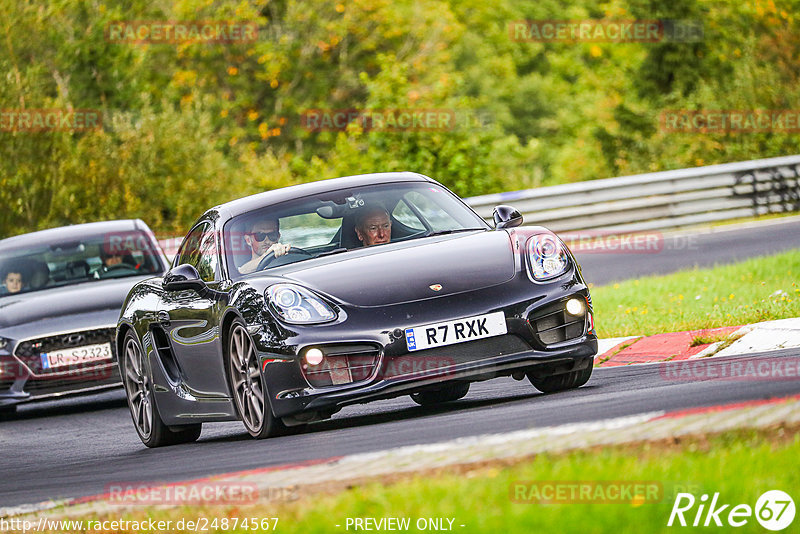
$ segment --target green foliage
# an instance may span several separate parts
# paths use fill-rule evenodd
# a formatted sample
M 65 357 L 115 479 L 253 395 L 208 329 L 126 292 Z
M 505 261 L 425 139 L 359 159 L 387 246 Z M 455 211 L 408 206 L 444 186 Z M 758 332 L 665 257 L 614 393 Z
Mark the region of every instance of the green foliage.
M 330 2 L 295 0 L 237 0 L 105 3 L 100 0 L 22 0 L 0 3 L 0 109 L 97 109 L 104 115 L 101 131 L 0 131 L 0 237 L 56 225 L 119 217 L 141 217 L 160 232 L 180 233 L 207 207 L 236 197 L 292 183 L 374 171 L 409 170 L 431 175 L 464 196 L 589 179 L 796 153 L 798 143 L 793 133 L 673 133 L 659 128 L 659 116 L 666 109 L 800 109 L 798 0 L 731 2 L 720 0 L 610 0 L 599 4 L 585 0 L 536 2 L 459 0 L 361 0 Z M 702 23 L 705 37 L 697 42 L 621 43 L 525 42 L 513 39 L 508 24 L 523 20 L 605 19 L 685 19 Z M 112 21 L 233 21 L 258 24 L 259 38 L 252 42 L 155 44 L 112 42 L 106 31 Z M 393 132 L 350 127 L 345 131 L 310 131 L 300 119 L 309 110 L 450 110 L 457 119 L 454 129 Z

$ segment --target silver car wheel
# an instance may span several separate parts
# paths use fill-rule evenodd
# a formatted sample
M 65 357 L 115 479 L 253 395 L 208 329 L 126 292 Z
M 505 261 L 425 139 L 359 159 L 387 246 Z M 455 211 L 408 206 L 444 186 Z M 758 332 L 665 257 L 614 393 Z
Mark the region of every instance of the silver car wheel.
M 149 378 L 144 370 L 144 364 L 141 349 L 133 337 L 129 336 L 126 340 L 125 347 L 125 388 L 134 423 L 142 438 L 147 439 L 151 435 L 153 427 L 153 408 Z
M 262 383 L 260 369 L 252 342 L 244 327 L 236 322 L 230 336 L 229 364 L 234 397 L 242 420 L 247 429 L 252 433 L 259 433 L 264 426 L 265 395 Z

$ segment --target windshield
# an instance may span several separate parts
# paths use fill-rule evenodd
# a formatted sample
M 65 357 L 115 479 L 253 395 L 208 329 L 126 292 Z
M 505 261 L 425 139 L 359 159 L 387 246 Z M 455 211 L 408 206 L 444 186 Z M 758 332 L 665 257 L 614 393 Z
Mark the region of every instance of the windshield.
M 94 235 L 71 241 L 55 241 L 29 246 L 16 247 L 10 250 L 3 250 L 0 265 L 0 297 L 64 286 L 113 278 L 122 278 L 162 272 L 161 265 L 158 259 L 159 252 L 153 248 L 147 235 L 138 231 L 125 231 Z
M 225 225 L 227 263 L 231 278 L 325 255 L 344 253 L 354 249 L 429 237 L 436 234 L 489 229 L 488 225 L 459 199 L 443 188 L 432 183 L 414 182 L 367 186 L 328 192 L 256 210 L 234 218 Z

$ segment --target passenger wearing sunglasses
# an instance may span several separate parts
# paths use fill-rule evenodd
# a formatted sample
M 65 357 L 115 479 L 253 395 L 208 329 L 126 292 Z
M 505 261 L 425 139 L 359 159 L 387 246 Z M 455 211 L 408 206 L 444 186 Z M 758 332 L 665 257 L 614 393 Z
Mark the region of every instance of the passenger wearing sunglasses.
M 244 264 L 239 269 L 240 273 L 244 274 L 254 272 L 260 262 L 265 256 L 271 252 L 277 257 L 284 255 L 289 251 L 292 245 L 279 243 L 280 233 L 278 221 L 268 219 L 255 222 L 244 236 L 244 240 L 250 249 L 251 255 L 251 259 Z

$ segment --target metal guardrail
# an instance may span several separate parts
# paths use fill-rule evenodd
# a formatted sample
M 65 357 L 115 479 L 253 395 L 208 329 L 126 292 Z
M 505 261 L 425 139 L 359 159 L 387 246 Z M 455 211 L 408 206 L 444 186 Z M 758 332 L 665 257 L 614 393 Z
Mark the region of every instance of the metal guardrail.
M 491 221 L 494 205 L 510 204 L 523 213 L 525 224 L 542 225 L 556 231 L 599 229 L 621 232 L 667 229 L 764 214 L 800 211 L 800 155 L 789 156 L 605 179 L 472 197 L 464 199 L 483 217 Z
M 493 208 L 500 204 L 511 204 L 522 213 L 526 224 L 545 226 L 555 231 L 600 229 L 615 232 L 631 232 L 673 228 L 765 214 L 800 211 L 800 155 L 789 156 L 597 180 L 465 198 L 477 213 L 491 222 Z M 159 240 L 160 245 L 171 258 L 176 253 L 183 237 Z

